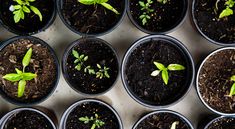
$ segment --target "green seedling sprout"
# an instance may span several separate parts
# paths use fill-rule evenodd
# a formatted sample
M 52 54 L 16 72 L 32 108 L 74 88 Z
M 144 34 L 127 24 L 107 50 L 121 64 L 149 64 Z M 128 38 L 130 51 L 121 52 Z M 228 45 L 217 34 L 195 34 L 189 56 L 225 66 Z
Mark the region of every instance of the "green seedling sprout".
M 156 1 L 162 4 L 165 4 L 169 1 L 167 0 L 158 0 Z
M 150 8 L 152 3 L 154 2 L 151 0 L 147 0 L 147 1 L 145 4 L 143 1 L 139 1 L 139 5 L 141 6 L 141 10 L 143 11 L 142 16 L 141 14 L 139 18 L 142 20 L 142 25 L 144 25 L 148 22 L 147 21 L 151 19 L 150 14 L 150 13 L 154 11 L 155 10 Z
M 32 53 L 32 48 L 30 48 L 25 55 L 22 61 L 23 69 L 23 71 L 22 71 L 17 68 L 15 68 L 16 73 L 5 74 L 7 75 L 3 76 L 3 79 L 5 79 L 12 82 L 18 82 L 18 96 L 19 98 L 23 96 L 24 95 L 25 87 L 27 82 L 25 81 L 29 81 L 35 78 L 36 78 L 37 75 L 33 73 L 27 72 L 25 72 L 25 68 L 29 65 L 31 59 Z
M 18 4 L 16 5 L 11 5 L 9 9 L 9 10 L 13 12 L 14 16 L 14 20 L 16 24 L 17 23 L 22 19 L 23 21 L 25 17 L 25 13 L 31 13 L 31 11 L 35 14 L 39 16 L 40 21 L 42 21 L 42 17 L 43 19 L 41 12 L 34 6 L 33 6 L 29 4 L 36 1 L 34 0 L 12 0 L 14 1 Z
M 170 129 L 176 129 L 176 127 L 179 123 L 179 121 L 174 121 L 176 122 L 173 122 Z
M 226 17 L 231 16 L 229 15 L 233 15 L 234 11 L 232 9 L 235 3 L 235 1 L 233 0 L 229 0 L 225 2 L 226 8 L 220 13 L 219 17 L 220 19 Z M 216 5 L 216 10 L 218 10 L 218 4 L 220 0 L 217 0 Z
M 106 8 L 107 9 L 114 12 L 115 14 L 119 14 L 119 12 L 113 7 L 109 4 L 107 2 L 110 0 L 78 0 L 78 2 L 82 3 L 80 4 L 89 5 L 94 5 L 99 4 Z
M 105 126 L 105 122 L 104 122 L 100 120 L 99 121 L 99 117 L 98 114 L 95 114 L 95 119 L 92 115 L 90 118 L 86 116 L 85 117 L 81 117 L 80 116 L 79 121 L 84 122 L 84 124 L 89 124 L 90 122 L 93 123 L 91 129 L 95 129 L 96 127 L 99 128 L 103 126 L 104 124 Z
M 178 64 L 170 64 L 166 67 L 162 64 L 158 62 L 157 63 L 155 60 L 154 65 L 159 69 L 154 71 L 151 73 L 151 76 L 156 76 L 160 74 L 161 72 L 162 74 L 161 73 L 162 77 L 162 78 L 165 84 L 167 85 L 168 83 L 169 78 L 168 71 L 176 71 L 183 70 L 186 68 L 182 65 Z
M 103 66 L 103 69 L 100 64 L 97 64 L 96 66 L 98 70 L 97 72 L 93 69 L 95 68 L 93 68 L 89 65 L 87 66 L 83 63 L 86 62 L 88 60 L 88 56 L 87 56 L 83 54 L 79 54 L 76 50 L 72 50 L 72 55 L 76 58 L 74 62 L 75 65 L 76 63 L 75 69 L 78 69 L 76 70 L 81 71 L 84 67 L 84 73 L 87 73 L 91 75 L 96 75 L 96 78 L 102 79 L 103 78 L 110 78 L 110 76 L 108 72 L 108 70 L 111 69 L 105 66 Z
M 234 94 L 235 96 L 235 75 L 234 75 L 229 79 L 234 82 L 230 90 L 230 91 L 229 95 L 227 95 L 225 96 L 232 97 Z

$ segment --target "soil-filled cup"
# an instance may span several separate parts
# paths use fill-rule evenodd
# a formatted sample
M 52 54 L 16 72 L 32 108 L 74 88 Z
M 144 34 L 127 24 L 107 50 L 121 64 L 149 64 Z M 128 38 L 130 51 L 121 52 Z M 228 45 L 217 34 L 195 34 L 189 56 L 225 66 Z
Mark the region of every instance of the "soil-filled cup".
M 194 129 L 190 121 L 182 115 L 179 113 L 169 110 L 156 110 L 158 111 L 154 111 L 150 113 L 149 113 L 138 120 L 134 125 L 132 129 L 154 129 L 158 128 L 161 129 Z
M 3 129 L 24 129 L 28 128 L 33 129 L 57 129 L 55 124 L 51 118 L 45 113 L 44 112 L 34 108 L 17 108 L 19 109 L 15 109 L 6 114 L 2 119 L 2 123 L 0 123 L 0 128 Z
M 85 36 L 100 36 L 108 33 L 114 30 L 122 21 L 125 15 L 126 11 L 126 7 L 127 3 L 126 0 L 73 0 L 68 1 L 64 0 L 58 0 L 57 3 L 57 7 L 59 15 L 64 24 L 72 31 L 80 35 Z
M 235 96 L 235 87 L 234 83 L 235 79 L 234 80 L 235 71 L 234 66 L 235 68 L 235 48 L 233 47 L 224 47 L 226 48 L 221 48 L 216 50 L 211 53 L 204 59 L 199 68 L 197 73 L 196 82 L 196 88 L 200 99 L 206 107 L 215 113 L 220 114 L 218 115 L 230 116 L 235 115 L 235 100 L 234 102 Z
M 47 43 L 40 39 L 35 37 L 29 36 L 17 36 L 19 37 L 14 37 L 3 42 L 0 47 L 0 93 L 3 98 L 9 102 L 18 105 L 32 105 L 37 104 L 47 99 L 55 90 L 58 83 L 60 73 L 59 68 L 59 63 L 55 53 L 51 47 Z
M 235 117 L 233 116 L 221 116 L 219 117 L 213 117 L 215 118 L 211 120 L 207 123 L 206 123 L 199 128 L 197 129 L 234 129 Z
M 122 64 L 121 73 L 122 81 L 126 90 L 131 97 L 136 101 L 144 106 L 152 108 L 158 108 L 167 107 L 174 104 L 182 99 L 186 94 L 189 90 L 193 82 L 195 73 L 193 60 L 189 52 L 185 46 L 181 42 L 174 38 L 169 36 L 161 35 L 151 35 L 140 39 L 133 44 L 128 50 L 125 55 Z
M 109 105 L 102 101 L 94 99 L 85 99 L 77 102 L 70 106 L 64 113 L 61 119 L 60 124 L 60 129 L 86 129 L 95 128 L 114 129 L 123 129 L 122 121 L 121 120 L 117 112 Z
M 75 41 L 67 47 L 63 56 L 62 65 L 62 69 L 64 77 L 67 82 L 70 86 L 72 88 L 79 93 L 89 96 L 95 96 L 103 94 L 111 89 L 114 85 L 117 79 L 119 72 L 119 68 L 118 57 L 114 49 L 105 41 L 101 39 L 90 37 L 82 38 Z
M 9 31 L 18 35 L 31 35 L 44 31 L 54 22 L 56 15 L 56 1 L 54 0 L 1 0 L 0 3 L 0 23 Z
M 183 0 L 179 1 L 175 0 L 145 0 L 147 1 L 141 0 L 128 0 L 127 11 L 129 18 L 134 25 L 140 30 L 146 33 L 151 34 L 164 34 L 169 33 L 176 29 L 182 24 L 186 17 L 188 8 L 188 0 Z

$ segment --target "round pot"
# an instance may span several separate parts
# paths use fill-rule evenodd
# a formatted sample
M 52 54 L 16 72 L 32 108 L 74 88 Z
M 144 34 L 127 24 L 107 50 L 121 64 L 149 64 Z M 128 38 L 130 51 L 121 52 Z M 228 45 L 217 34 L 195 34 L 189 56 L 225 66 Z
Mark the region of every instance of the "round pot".
M 51 72 L 49 73 L 53 73 L 53 68 L 48 66 L 51 64 L 55 65 L 53 66 L 55 74 L 50 74 L 50 75 L 55 77 L 50 79 L 54 79 L 53 82 L 50 82 L 46 81 L 48 85 L 51 83 L 51 87 L 47 89 L 48 91 L 49 92 L 45 93 L 45 96 L 39 96 L 38 94 L 39 97 L 33 100 L 16 98 L 7 94 L 1 87 L 0 90 L 0 94 L 4 99 L 13 104 L 24 106 L 26 106 L 38 104 L 42 102 L 52 95 L 52 94 L 56 88 L 59 80 L 60 74 L 60 68 L 58 59 L 54 51 L 47 43 L 40 39 L 35 37 L 29 36 L 17 36 L 4 41 L 0 46 L 0 52 L 13 43 L 16 43 L 21 42 L 22 45 L 24 43 L 27 45 L 31 44 L 31 48 L 32 47 L 38 47 L 33 45 L 36 44 L 40 44 L 45 48 L 41 48 L 41 50 L 38 49 L 37 52 L 39 52 L 43 49 L 43 53 L 49 53 L 48 56 L 50 53 L 50 57 L 46 57 L 41 54 L 43 56 L 38 58 L 47 58 L 49 61 L 50 59 L 54 62 L 50 63 L 50 62 L 45 63 L 45 61 L 38 62 L 39 67 L 40 69 L 40 65 L 44 65 L 41 63 L 47 64 L 47 68 L 51 68 Z M 17 60 L 22 60 L 24 55 L 23 54 L 22 59 L 16 59 L 15 63 L 12 63 L 11 62 L 10 59 L 10 54 L 9 57 L 9 65 L 10 63 L 15 67 L 17 66 L 17 68 L 22 67 L 22 63 L 21 65 L 17 64 L 17 62 L 22 62 Z M 20 46 L 19 47 L 20 43 L 17 51 L 18 53 L 24 49 L 20 50 L 20 48 L 24 48 Z M 43 76 L 42 76 L 39 74 L 37 74 L 41 76 L 37 76 L 39 77 L 47 76 L 47 74 L 45 72 Z M 32 63 L 30 63 L 28 67 L 30 67 L 28 69 L 32 69 L 30 65 Z M 41 87 L 42 86 L 45 84 L 41 83 Z M 27 66 L 26 68 L 26 72 L 28 72 L 27 69 Z M 30 85 L 34 85 L 35 84 L 31 84 L 29 81 Z M 16 73 L 14 72 L 16 71 L 12 72 L 10 73 Z M 32 65 L 36 67 L 34 64 Z M 8 83 L 6 79 L 5 81 Z M 15 47 L 17 47 L 16 44 Z M 10 66 L 9 69 L 11 69 Z M 18 85 L 17 83 L 16 87 Z M 27 88 L 26 86 L 25 90 Z
M 76 3 L 79 4 L 79 6 L 74 5 L 72 9 L 72 7 L 67 7 L 69 10 L 68 12 L 72 14 L 67 15 L 70 16 L 76 13 L 76 15 L 80 15 L 77 19 L 67 18 L 65 16 L 65 12 L 63 12 L 64 8 L 66 8 L 63 2 L 65 1 L 63 0 L 58 0 L 57 3 L 57 8 L 60 18 L 65 25 L 73 32 L 82 36 L 96 36 L 94 37 L 101 36 L 107 34 L 111 32 L 120 25 L 124 17 L 126 12 L 126 8 L 127 4 L 126 0 L 122 0 L 120 7 L 121 10 L 116 10 L 121 14 L 117 14 L 120 15 L 119 17 L 115 19 L 115 18 L 112 19 L 108 22 L 113 22 L 106 25 L 104 25 L 103 24 L 106 22 L 95 19 L 95 21 L 93 18 L 93 21 L 99 22 L 101 23 L 100 24 L 96 22 L 94 26 L 97 26 L 101 28 L 104 27 L 109 26 L 109 28 L 101 30 L 102 29 L 92 32 L 90 30 L 84 29 L 87 31 L 81 30 L 85 27 L 83 26 L 75 27 L 74 25 L 70 25 L 75 21 L 80 21 L 80 19 L 85 19 L 84 23 L 80 23 L 83 25 L 87 24 L 87 23 L 92 14 L 89 10 L 96 10 L 92 8 L 89 8 L 87 7 L 91 5 L 84 5 L 80 4 L 77 0 L 72 1 L 74 2 L 78 2 Z M 86 11 L 90 14 L 87 18 L 84 14 L 82 14 L 77 13 L 77 12 L 84 12 Z M 113 6 L 118 5 L 116 2 L 110 2 L 112 3 L 106 2 Z M 75 10 L 75 6 L 77 8 L 80 6 L 82 7 L 82 11 L 76 10 Z M 110 11 L 111 14 L 108 15 L 111 16 L 116 13 Z M 91 30 L 95 30 L 97 27 L 92 27 Z M 107 19 L 107 17 L 103 17 L 101 18 Z M 101 15 L 98 14 L 96 18 Z M 100 6 L 102 5 L 98 5 L 96 6 Z M 99 13 L 103 13 L 102 11 Z M 108 11 L 110 10 L 105 9 Z M 100 7 L 103 8 L 103 7 L 104 6 Z M 72 19 L 73 21 L 70 20 Z M 102 26 L 100 25 L 101 24 L 102 24 Z M 74 11 L 78 11 L 76 12 Z M 98 8 L 99 10 L 99 7 Z
M 227 39 L 226 40 L 222 38 L 224 40 L 215 39 L 215 38 L 224 36 L 222 35 L 229 33 L 225 30 L 221 30 L 221 28 L 225 28 L 231 23 L 222 23 L 223 19 L 221 19 L 218 23 L 216 22 L 217 18 L 217 17 L 213 15 L 214 16 L 213 18 L 211 14 L 208 14 L 212 12 L 212 7 L 208 7 L 206 6 L 201 9 L 200 10 L 201 11 L 204 11 L 203 13 L 201 12 L 200 13 L 200 16 L 196 16 L 199 15 L 194 13 L 197 12 L 199 13 L 199 10 L 198 11 L 197 8 L 198 5 L 202 6 L 202 4 L 198 2 L 200 1 L 198 0 L 193 0 L 192 5 L 192 11 L 191 9 L 192 19 L 193 23 L 197 31 L 206 39 L 210 42 L 217 45 L 224 46 L 233 46 L 235 43 L 234 41 L 232 42 Z M 203 18 L 204 22 L 199 23 L 197 17 Z M 208 6 L 214 5 L 212 3 L 208 3 L 204 2 L 206 4 L 204 5 L 208 4 Z M 224 6 L 225 5 L 220 3 L 218 6 Z M 220 33 L 220 36 L 219 36 L 214 33 Z M 207 30 L 210 28 L 212 28 L 212 30 Z M 232 36 L 232 34 L 235 32 L 230 32 Z M 210 32 L 212 33 L 210 34 L 206 34 Z M 234 19 L 231 18 L 230 21 Z M 213 35 L 215 37 L 210 37 Z M 205 9 L 206 7 L 207 9 L 206 11 Z M 223 11 L 221 9 L 219 10 Z M 210 24 L 213 23 L 213 25 Z M 207 26 L 207 28 L 204 27 Z M 218 7 L 220 8 L 222 7 Z M 212 21 L 209 21 L 210 20 Z M 205 26 L 202 26 L 203 25 Z M 214 32 L 211 32 L 212 31 Z
M 200 128 L 198 129 L 210 129 L 219 128 L 224 129 L 228 129 L 231 127 L 228 127 L 229 125 L 233 127 L 234 127 L 234 125 L 235 117 L 233 116 L 218 116 L 220 117 L 215 117 L 206 123 Z M 220 126 L 223 125 L 225 126 Z
M 177 121 L 180 123 L 177 125 L 181 126 L 183 125 L 182 122 L 189 128 L 187 129 L 194 129 L 190 121 L 184 116 L 177 112 L 169 110 L 156 110 L 158 111 L 154 111 L 145 115 L 137 121 L 134 125 L 132 129 L 138 129 L 137 127 L 139 126 L 147 119 L 151 120 L 150 116 L 151 117 L 153 117 L 155 115 L 161 115 L 163 116 L 159 116 L 159 119 L 165 120 L 162 122 L 166 123 L 167 122 L 166 119 L 169 120 L 170 120 L 170 116 L 172 116 L 171 124 L 168 126 L 171 127 L 170 125 L 174 122 Z M 158 126 L 162 127 L 166 127 L 162 125 L 160 125 L 162 124 L 158 124 Z M 152 122 L 155 121 L 156 121 L 156 119 L 152 119 Z M 165 119 L 161 117 L 165 117 L 167 116 L 169 116 Z M 148 127 L 150 128 L 150 123 Z M 151 123 L 153 124 L 155 123 Z M 157 124 L 156 122 L 155 124 Z
M 127 92 L 134 100 L 144 106 L 151 108 L 163 108 L 168 107 L 178 102 L 187 94 L 190 89 L 194 79 L 195 72 L 193 59 L 192 59 L 191 55 L 187 49 L 181 42 L 174 38 L 169 36 L 163 35 L 151 35 L 142 38 L 138 40 L 130 47 L 126 53 L 122 62 L 121 73 L 122 81 Z M 169 82 L 166 86 L 160 75 L 161 73 L 158 75 L 153 77 L 151 74 L 154 70 L 157 70 L 156 66 L 152 63 L 156 61 L 165 65 L 174 64 L 178 62 L 183 62 L 186 69 L 181 73 L 181 76 L 186 78 L 181 78 L 174 79 L 174 76 L 169 74 L 169 79 L 172 76 L 173 82 L 169 81 Z M 160 91 L 157 94 L 161 94 L 161 99 L 156 100 L 154 95 L 150 94 L 152 93 L 156 94 L 157 91 Z M 167 60 L 160 59 L 166 57 L 163 52 L 168 52 Z M 173 84 L 174 82 L 175 88 L 171 90 L 167 89 L 174 85 Z M 168 57 L 177 58 L 177 60 L 172 61 L 172 59 Z M 168 95 L 164 93 L 163 95 L 161 91 L 167 91 Z M 181 85 L 178 84 L 180 83 L 176 80 L 181 80 L 182 84 Z M 138 65 L 138 69 L 133 67 Z M 140 91 L 141 87 L 145 91 Z M 137 71 L 134 73 L 130 72 L 132 71 Z M 173 96 L 168 94 L 175 94 Z M 165 101 L 158 101 L 163 99 Z M 133 55 L 136 57 L 132 58 L 132 56 Z M 150 53 L 154 51 L 156 53 Z M 160 54 L 163 57 L 159 57 Z M 146 85 L 150 85 L 147 88 Z M 155 89 L 156 85 L 158 89 Z M 137 55 L 141 52 L 142 54 Z M 128 66 L 133 66 L 132 68 Z M 178 86 L 182 86 L 183 86 L 179 88 Z M 165 90 L 161 89 L 164 88 Z
M 1 129 L 4 129 L 4 126 L 11 120 L 17 115 L 21 113 L 28 112 L 28 113 L 30 112 L 34 114 L 34 115 L 38 115 L 38 116 L 37 119 L 37 120 L 33 120 L 35 121 L 34 122 L 33 124 L 39 124 L 37 125 L 43 124 L 41 123 L 35 123 L 36 122 L 38 121 L 39 122 L 39 120 L 40 120 L 42 120 L 38 118 L 39 117 L 46 119 L 47 120 L 43 122 L 46 122 L 48 123 L 46 124 L 49 124 L 51 128 L 49 129 L 57 129 L 57 128 L 54 122 L 53 123 L 53 119 L 52 119 L 45 113 L 37 109 L 33 108 L 19 108 L 15 109 L 9 112 L 4 116 L 3 117 L 0 122 L 2 121 L 2 123 L 0 123 L 0 125 Z M 25 121 L 27 120 L 24 120 L 28 117 L 24 117 L 22 118 L 23 120 L 19 122 L 22 122 L 20 123 L 24 125 L 26 124 Z M 31 121 L 33 121 L 32 119 L 28 120 Z M 35 118 L 36 119 L 36 118 L 37 117 L 33 117 Z M 40 122 L 42 122 L 42 121 L 40 121 Z M 17 124 L 19 124 L 18 122 Z M 45 123 L 43 123 L 44 125 Z
M 166 34 L 171 32 L 175 30 L 183 23 L 186 18 L 188 7 L 189 4 L 188 0 L 183 0 L 182 4 L 183 4 L 182 10 L 180 10 L 180 12 L 175 11 L 171 11 L 171 15 L 180 13 L 181 15 L 175 17 L 178 17 L 178 19 L 172 19 L 168 21 L 161 23 L 161 25 L 157 25 L 158 21 L 155 21 L 155 23 L 153 23 L 151 27 L 146 28 L 146 24 L 144 25 L 143 25 L 139 16 L 134 17 L 133 14 L 135 12 L 139 13 L 140 16 L 142 12 L 137 12 L 142 9 L 141 8 L 138 2 L 140 1 L 136 1 L 136 3 L 132 3 L 130 2 L 135 0 L 128 0 L 127 13 L 129 18 L 133 25 L 141 31 L 148 34 Z M 172 24 L 164 28 L 162 24 L 169 23 L 170 21 L 174 21 Z M 161 12 L 163 10 L 158 10 L 155 9 L 154 12 L 156 12 L 155 14 L 151 13 L 153 15 L 158 15 L 158 13 L 159 11 Z M 132 10 L 131 9 L 132 7 L 130 6 L 138 6 L 138 9 Z M 154 28 L 154 26 L 155 24 L 155 27 L 160 26 L 161 28 L 160 30 L 160 28 L 153 30 L 149 30 Z M 162 3 L 158 3 L 156 2 L 158 1 L 153 1 L 153 4 L 157 3 L 156 6 L 160 5 Z M 163 8 L 164 4 L 162 4 L 163 6 L 158 8 L 164 9 Z M 167 5 L 166 4 L 167 8 L 165 9 L 169 8 L 173 9 Z M 148 21 L 153 21 L 153 19 L 149 19 Z M 154 9 L 153 7 L 149 7 L 152 9 Z M 167 14 L 163 14 L 163 16 L 165 15 Z M 167 16 L 168 18 L 171 16 Z M 142 1 L 145 2 L 147 1 Z M 170 12 L 169 9 L 168 11 Z M 166 18 L 165 16 L 164 18 Z M 138 22 L 137 20 L 138 19 Z
M 88 96 L 96 96 L 101 95 L 109 91 L 115 84 L 117 80 L 119 73 L 119 63 L 117 54 L 111 45 L 110 45 L 105 41 L 98 38 L 89 37 L 85 38 L 82 38 L 75 41 L 68 46 L 63 55 L 62 65 L 62 69 L 63 75 L 66 81 L 72 89 L 81 94 Z M 88 56 L 88 57 L 87 61 L 84 61 L 82 65 L 80 70 L 77 70 L 76 67 L 77 66 L 79 62 L 77 63 L 73 62 L 78 58 L 73 57 L 72 50 L 76 50 L 79 54 L 80 55 L 84 54 L 82 55 Z M 99 69 L 97 68 L 97 64 L 100 64 L 102 68 L 105 66 L 109 68 L 108 72 L 110 77 L 110 78 L 105 77 L 105 76 L 101 79 L 96 77 L 96 74 Z M 83 71 L 85 70 L 86 66 L 91 66 L 92 69 L 94 69 L 95 73 L 91 74 L 87 71 L 88 72 Z
M 232 99 L 228 97 L 224 94 L 229 94 L 230 88 L 231 85 L 232 87 L 232 81 L 230 81 L 230 74 L 234 73 L 233 70 L 229 71 L 230 67 L 232 67 L 233 61 L 231 61 L 235 58 L 231 57 L 231 53 L 235 53 L 235 48 L 233 47 L 223 47 L 225 48 L 220 48 L 210 53 L 202 62 L 198 70 L 196 78 L 196 87 L 197 93 L 200 99 L 205 106 L 210 110 L 217 114 L 227 116 L 231 116 L 235 115 L 234 108 L 233 110 L 226 108 L 231 101 L 232 104 Z M 218 95 L 221 99 L 216 99 L 217 97 Z M 208 95 L 210 95 L 210 99 L 208 99 Z M 216 85 L 216 86 L 211 87 L 212 85 Z M 209 79 L 211 81 L 209 81 L 205 79 Z M 220 87 L 222 87 L 221 89 L 217 89 Z M 202 92 L 206 90 L 206 93 Z M 209 75 L 209 74 L 214 74 L 210 76 Z M 225 80 L 227 84 L 224 83 Z M 217 66 L 219 66 L 219 70 Z M 208 88 L 210 89 L 212 90 L 208 90 Z M 212 83 L 208 82 L 213 82 L 213 84 Z M 224 85 L 221 84 L 223 83 Z M 214 101 L 209 101 L 212 100 Z
M 68 119 L 70 119 L 69 116 L 74 110 L 76 110 L 77 107 L 84 104 L 87 105 L 92 103 L 98 106 L 102 106 L 106 108 L 106 111 L 108 111 L 108 110 L 113 113 L 114 117 L 115 116 L 118 123 L 119 129 L 123 129 L 122 121 L 121 121 L 120 117 L 113 107 L 112 107 L 106 103 L 100 100 L 92 99 L 83 99 L 85 100 L 81 100 L 73 104 L 67 109 L 66 110 L 63 114 L 61 119 L 59 128 L 62 129 L 66 129 L 66 127 Z M 102 114 L 105 113 L 108 113 L 106 112 L 102 112 Z M 79 117 L 78 114 L 75 118 Z M 79 116 L 82 117 L 86 117 L 84 116 Z M 98 114 L 100 116 L 101 114 Z M 84 109 L 83 112 L 85 111 Z M 92 114 L 94 113 L 93 111 Z M 97 113 L 97 111 L 95 112 Z M 90 117 L 89 115 L 88 117 Z M 107 117 L 106 119 L 108 119 Z

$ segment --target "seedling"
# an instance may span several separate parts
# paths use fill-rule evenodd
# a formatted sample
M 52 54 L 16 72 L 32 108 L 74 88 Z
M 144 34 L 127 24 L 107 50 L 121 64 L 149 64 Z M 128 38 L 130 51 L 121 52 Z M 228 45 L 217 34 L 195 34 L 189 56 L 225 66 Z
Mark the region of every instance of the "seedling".
M 154 71 L 151 73 L 151 76 L 156 76 L 160 74 L 161 71 L 162 75 L 161 73 L 162 77 L 162 78 L 165 84 L 167 85 L 168 83 L 169 78 L 168 71 L 176 71 L 183 70 L 186 68 L 182 65 L 178 64 L 170 64 L 166 67 L 162 64 L 158 62 L 154 62 L 154 65 L 159 69 Z
M 99 128 L 103 126 L 104 124 L 105 126 L 105 122 L 104 122 L 100 120 L 99 119 L 99 118 L 98 114 L 95 114 L 95 119 L 92 115 L 90 118 L 86 116 L 85 117 L 81 117 L 80 116 L 79 121 L 84 122 L 84 124 L 89 124 L 90 122 L 93 123 L 91 129 L 95 129 L 97 126 Z
M 176 122 L 173 122 L 170 129 L 176 129 L 176 127 L 179 123 L 179 121 L 174 121 Z
M 76 59 L 75 58 L 74 64 L 76 64 L 75 69 L 78 69 L 76 70 L 80 71 L 84 68 L 83 72 L 84 70 L 84 72 L 89 74 L 92 75 L 96 75 L 96 78 L 102 79 L 103 78 L 110 78 L 110 76 L 108 72 L 108 70 L 111 69 L 105 66 L 103 66 L 103 69 L 100 64 L 96 64 L 96 66 L 98 70 L 97 72 L 93 69 L 95 68 L 93 68 L 89 65 L 87 66 L 83 63 L 86 62 L 88 60 L 88 56 L 87 56 L 83 54 L 80 55 L 76 50 L 72 50 L 72 54 Z
M 31 11 L 37 15 L 39 16 L 40 21 L 42 21 L 42 17 L 43 19 L 41 12 L 35 7 L 29 4 L 36 1 L 37 0 L 12 0 L 14 1 L 18 4 L 16 5 L 11 5 L 9 9 L 9 10 L 13 12 L 14 16 L 14 20 L 16 24 L 17 23 L 22 19 L 23 21 L 25 17 L 25 13 L 31 13 Z
M 168 1 L 169 0 L 157 0 L 159 3 L 166 4 Z
M 36 78 L 37 75 L 33 73 L 27 72 L 25 72 L 25 68 L 29 65 L 31 59 L 32 53 L 32 48 L 30 48 L 25 55 L 22 61 L 23 69 L 23 71 L 22 71 L 17 68 L 15 68 L 16 73 L 5 74 L 7 75 L 3 76 L 3 79 L 5 79 L 12 82 L 18 82 L 18 96 L 19 98 L 23 96 L 24 95 L 25 87 L 27 82 L 25 81 L 29 81 L 35 78 Z
M 139 18 L 142 20 L 142 25 L 144 25 L 148 22 L 147 21 L 151 19 L 150 14 L 150 13 L 154 11 L 155 10 L 150 8 L 152 3 L 154 2 L 151 0 L 147 0 L 147 1 L 145 4 L 143 1 L 139 1 L 139 5 L 141 6 L 141 9 L 143 12 L 142 16 L 141 14 Z
M 77 1 L 85 5 L 94 5 L 99 4 L 106 8 L 107 9 L 112 11 L 116 14 L 119 14 L 119 12 L 109 4 L 108 3 L 107 4 L 108 0 L 79 0 Z
M 219 18 L 222 18 L 227 17 L 231 15 L 233 15 L 234 12 L 233 11 L 231 8 L 233 8 L 233 7 L 235 3 L 235 1 L 233 0 L 229 0 L 225 2 L 226 8 L 220 13 Z M 216 5 L 216 10 L 218 10 L 218 1 L 220 0 L 217 0 Z
M 229 79 L 234 82 L 230 90 L 230 94 L 225 96 L 232 97 L 234 94 L 235 96 L 235 75 L 234 75 Z

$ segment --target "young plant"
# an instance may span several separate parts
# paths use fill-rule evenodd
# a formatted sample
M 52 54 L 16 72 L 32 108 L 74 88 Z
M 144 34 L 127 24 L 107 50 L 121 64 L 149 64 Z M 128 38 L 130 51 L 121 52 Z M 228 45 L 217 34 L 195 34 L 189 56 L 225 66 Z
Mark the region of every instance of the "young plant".
M 154 65 L 159 69 L 154 71 L 151 73 L 151 76 L 156 76 L 160 74 L 161 71 L 162 75 L 161 73 L 162 77 L 162 78 L 165 84 L 167 85 L 168 83 L 169 78 L 168 71 L 176 71 L 183 70 L 186 68 L 182 65 L 178 64 L 170 64 L 166 67 L 162 64 L 158 62 L 154 62 Z
M 23 69 L 23 71 L 22 71 L 17 68 L 15 68 L 16 73 L 5 74 L 7 75 L 3 76 L 3 79 L 5 79 L 12 82 L 18 82 L 18 96 L 19 98 L 23 96 L 25 89 L 26 84 L 27 82 L 25 81 L 29 81 L 35 78 L 36 78 L 37 75 L 33 73 L 27 72 L 25 72 L 25 68 L 29 65 L 31 59 L 32 53 L 32 48 L 30 48 L 25 55 L 22 61 Z
M 179 123 L 179 121 L 174 121 L 176 122 L 173 122 L 170 129 L 176 129 L 176 127 Z
M 81 117 L 80 116 L 79 121 L 84 122 L 84 124 L 89 124 L 90 122 L 93 123 L 91 129 L 95 129 L 96 127 L 100 128 L 101 127 L 106 123 L 100 120 L 99 121 L 99 117 L 98 114 L 95 114 L 95 119 L 92 115 L 90 118 L 86 116 L 85 117 Z
M 152 3 L 154 2 L 151 0 L 147 0 L 147 1 L 145 4 L 143 1 L 139 1 L 139 5 L 141 6 L 141 10 L 143 11 L 142 16 L 141 14 L 139 18 L 142 20 L 142 25 L 144 25 L 148 22 L 147 21 L 151 19 L 150 14 L 150 13 L 154 11 L 155 10 L 150 8 Z
M 35 2 L 35 0 L 12 0 L 14 1 L 18 4 L 16 5 L 11 5 L 9 9 L 9 10 L 13 12 L 14 16 L 14 19 L 15 23 L 18 23 L 21 19 L 24 20 L 25 14 L 26 13 L 31 13 L 31 11 L 37 15 L 39 16 L 40 21 L 42 21 L 42 15 L 40 11 L 35 7 L 29 4 L 32 2 Z
M 235 1 L 233 0 L 229 0 L 225 2 L 226 8 L 220 13 L 219 18 L 223 18 L 229 16 L 234 14 L 232 13 L 234 13 L 232 9 L 235 3 Z M 218 2 L 216 2 L 216 8 L 218 11 L 218 4 L 217 6 Z
M 107 4 L 108 0 L 79 0 L 77 1 L 85 5 L 92 5 L 99 4 L 106 8 L 107 9 L 112 11 L 116 14 L 119 14 L 119 12 L 109 4 L 108 3 Z
M 234 75 L 229 79 L 234 82 L 230 90 L 230 94 L 225 96 L 232 97 L 234 94 L 235 96 L 235 75 Z
M 98 64 L 97 63 L 97 67 L 99 70 L 100 71 L 96 72 L 96 78 L 98 78 L 102 79 L 103 77 L 110 78 L 109 74 L 108 73 L 109 67 L 108 69 L 105 65 L 103 68 Z
M 169 0 L 157 0 L 159 3 L 166 4 L 168 1 Z

